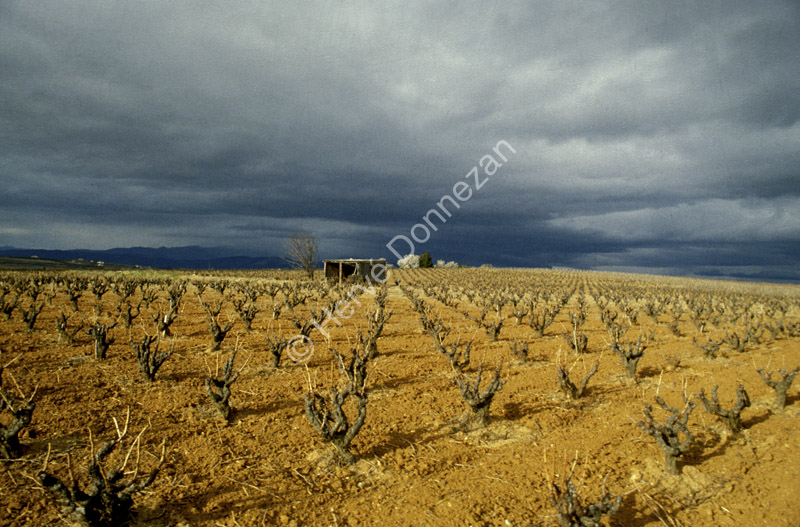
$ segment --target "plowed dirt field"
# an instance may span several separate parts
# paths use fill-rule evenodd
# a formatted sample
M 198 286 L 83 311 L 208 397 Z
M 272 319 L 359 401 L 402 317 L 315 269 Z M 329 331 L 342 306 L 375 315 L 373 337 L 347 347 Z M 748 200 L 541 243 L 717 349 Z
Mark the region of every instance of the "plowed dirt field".
M 300 274 L 255 272 L 217 274 L 5 272 L 6 284 L 21 284 L 33 276 L 42 281 L 42 312 L 29 332 L 17 307 L 8 320 L 0 313 L 0 345 L 4 392 L 19 400 L 35 391 L 33 421 L 20 432 L 22 456 L 0 462 L 0 525 L 58 525 L 67 522 L 56 501 L 35 479 L 49 454 L 46 471 L 69 483 L 70 470 L 82 488 L 87 488 L 86 463 L 102 442 L 115 438 L 129 411 L 129 432 L 121 447 L 103 463 L 108 471 L 130 450 L 126 478 L 132 477 L 137 456 L 140 475 L 155 468 L 164 442 L 166 458 L 154 483 L 134 496 L 133 526 L 380 525 L 506 526 L 559 525 L 550 489 L 568 474 L 584 504 L 598 502 L 604 489 L 622 504 L 601 526 L 800 526 L 800 380 L 789 390 L 785 409 L 775 408 L 775 393 L 757 373 L 800 367 L 800 288 L 796 286 L 741 283 L 566 271 L 437 269 L 390 271 L 385 309 L 392 314 L 377 342 L 378 353 L 367 365 L 368 410 L 363 426 L 350 445 L 357 462 L 345 465 L 310 423 L 303 402 L 310 386 L 323 394 L 343 380 L 329 347 L 348 354 L 376 305 L 375 292 L 347 285 L 322 293 L 319 285 L 304 289 Z M 687 424 L 695 439 L 679 460 L 680 476 L 665 473 L 662 449 L 639 426 L 645 404 L 653 405 L 653 416 L 663 424 L 668 414 L 654 401 L 657 395 L 679 411 L 703 389 L 709 398 L 716 384 L 722 408 L 732 408 L 739 383 L 747 390 L 751 404 L 740 413 L 744 431 L 735 435 L 698 403 Z M 491 402 L 489 425 L 478 429 L 459 426 L 468 408 L 453 380 L 457 372 L 424 329 L 408 291 L 451 331 L 444 343 L 472 341 L 470 376 L 482 365 L 485 386 L 499 365 L 504 383 Z M 111 288 L 98 300 L 87 287 L 78 301 L 77 313 L 69 301 L 64 280 L 77 275 L 107 281 L 150 281 L 155 296 L 128 328 L 117 313 L 122 296 Z M 153 321 L 168 310 L 168 287 L 187 281 L 170 337 L 161 338 L 159 350 L 176 349 L 150 383 L 142 379 L 131 344 L 157 332 Z M 279 368 L 273 368 L 266 336 L 296 336 L 295 318 L 302 321 L 329 304 L 340 298 L 341 316 L 309 335 L 315 346 L 308 362 L 295 362 L 285 354 Z M 206 393 L 206 377 L 217 376 L 234 349 L 240 377 L 231 386 L 231 419 L 221 418 Z M 68 326 L 118 322 L 108 333 L 114 339 L 103 361 L 93 357 L 93 338 L 82 329 L 68 345 L 55 329 L 59 313 L 69 316 Z M 623 341 L 647 345 L 632 379 L 612 349 L 612 334 L 600 316 L 606 311 L 628 328 Z M 227 282 L 225 291 L 206 286 L 200 298 L 213 308 L 220 301 L 219 324 L 234 323 L 218 351 L 212 351 L 208 317 L 198 298 L 196 284 Z M 569 399 L 559 388 L 555 368 L 563 365 L 576 383 L 596 363 L 600 364 L 581 398 Z M 257 313 L 248 332 L 235 310 L 232 300 L 245 299 L 245 287 L 255 287 Z M 562 335 L 573 333 L 570 315 L 579 313 L 583 302 L 586 318 L 579 328 L 589 340 L 586 352 L 577 354 Z M 558 305 L 559 310 L 541 337 L 531 324 L 531 311 L 517 319 L 514 315 L 531 308 L 536 316 Z M 488 304 L 484 323 L 503 322 L 496 340 L 477 321 Z M 754 335 L 740 351 L 724 339 L 750 332 Z M 19 296 L 23 309 L 33 302 L 22 285 L 16 294 L 11 287 L 4 300 Z M 284 301 L 296 291 L 307 291 L 308 299 L 289 309 Z M 696 346 L 710 340 L 721 343 L 718 351 L 706 353 Z M 144 294 L 140 285 L 127 300 L 135 306 Z M 515 343 L 528 346 L 527 358 L 512 352 Z M 138 449 L 129 447 L 143 429 Z M 270 307 L 283 305 L 276 320 Z M 279 287 L 272 297 L 262 287 Z M 646 311 L 663 307 L 654 319 Z

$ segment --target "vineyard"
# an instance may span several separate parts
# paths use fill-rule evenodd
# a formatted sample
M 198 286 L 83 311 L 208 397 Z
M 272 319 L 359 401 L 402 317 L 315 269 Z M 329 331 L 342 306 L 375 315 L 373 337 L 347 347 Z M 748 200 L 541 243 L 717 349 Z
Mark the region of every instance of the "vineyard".
M 202 526 L 314 525 L 681 526 L 798 525 L 800 480 L 799 385 L 791 386 L 800 366 L 800 287 L 559 270 L 454 269 L 394 269 L 384 285 L 309 281 L 299 272 L 5 271 L 0 280 L 0 525 L 113 525 Z

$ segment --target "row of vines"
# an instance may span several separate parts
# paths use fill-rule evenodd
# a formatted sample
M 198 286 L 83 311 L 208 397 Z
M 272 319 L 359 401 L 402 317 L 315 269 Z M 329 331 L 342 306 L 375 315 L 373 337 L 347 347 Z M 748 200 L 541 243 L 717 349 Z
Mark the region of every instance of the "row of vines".
M 771 415 L 785 416 L 800 358 L 791 352 L 800 340 L 800 293 L 789 287 L 566 271 L 471 269 L 393 270 L 386 284 L 331 283 L 305 280 L 287 271 L 186 274 L 106 272 L 8 272 L 0 276 L 0 449 L 7 477 L 2 484 L 17 497 L 8 502 L 9 524 L 36 524 L 48 516 L 79 525 L 117 525 L 131 521 L 171 523 L 176 517 L 202 524 L 201 510 L 216 508 L 234 525 L 236 510 L 254 523 L 295 523 L 304 503 L 314 509 L 364 494 L 385 492 L 386 464 L 397 463 L 396 473 L 415 477 L 452 471 L 445 455 L 435 455 L 445 437 L 472 446 L 515 436 L 522 445 L 542 444 L 597 412 L 615 412 L 639 431 L 635 442 L 614 445 L 614 456 L 629 449 L 660 454 L 664 476 L 680 481 L 686 466 L 699 466 L 713 443 L 748 442 L 747 410 L 759 404 Z M 577 476 L 581 454 L 566 458 L 567 442 L 543 450 L 544 461 L 530 465 L 545 484 L 529 496 L 510 499 L 519 505 L 512 518 L 567 526 L 599 525 L 601 518 L 649 518 L 674 524 L 703 500 L 655 498 L 656 486 L 629 488 L 624 466 L 589 474 L 585 467 L 592 448 L 571 437 L 584 453 L 584 474 Z M 508 521 L 509 508 L 471 503 L 469 517 L 490 524 Z M 207 495 L 230 483 L 253 500 L 229 500 L 225 506 L 188 492 L 202 487 Z M 747 366 L 747 375 L 715 375 L 733 364 Z M 309 461 L 308 450 L 329 451 L 329 456 Z M 353 505 L 362 519 L 369 512 Z

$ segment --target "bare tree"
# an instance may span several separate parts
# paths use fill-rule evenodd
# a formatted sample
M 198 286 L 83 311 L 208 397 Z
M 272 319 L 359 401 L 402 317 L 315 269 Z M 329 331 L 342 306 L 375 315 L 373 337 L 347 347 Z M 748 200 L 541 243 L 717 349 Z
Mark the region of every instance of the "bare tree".
M 731 433 L 737 434 L 742 430 L 741 413 L 743 409 L 752 406 L 749 397 L 743 386 L 739 384 L 736 391 L 737 399 L 733 407 L 729 410 L 723 409 L 719 404 L 717 393 L 718 386 L 714 385 L 711 402 L 706 398 L 704 389 L 701 389 L 699 394 L 695 396 L 703 405 L 706 412 L 721 418 Z
M 655 421 L 652 415 L 652 408 L 651 404 L 645 404 L 643 412 L 646 421 L 636 421 L 637 425 L 648 435 L 654 438 L 665 455 L 665 467 L 667 472 L 677 476 L 681 471 L 678 462 L 679 457 L 687 451 L 696 438 L 688 429 L 688 418 L 697 404 L 693 401 L 688 401 L 682 413 L 666 404 L 664 400 L 656 395 L 656 401 L 662 408 L 670 413 L 664 424 Z
M 589 380 L 598 370 L 599 362 L 598 360 L 588 372 L 578 386 L 569 378 L 569 370 L 558 365 L 556 370 L 559 387 L 570 399 L 578 399 L 583 395 Z
M 94 354 L 96 359 L 105 360 L 109 346 L 115 342 L 115 338 L 108 337 L 108 331 L 116 326 L 117 322 L 110 324 L 104 324 L 97 322 L 84 331 L 95 340 L 94 347 Z
M 588 505 L 583 504 L 571 480 L 572 471 L 567 475 L 563 476 L 563 482 L 560 486 L 554 482 L 551 482 L 551 490 L 550 501 L 557 511 L 557 519 L 560 526 L 565 527 L 596 527 L 600 525 L 601 517 L 605 515 L 612 516 L 622 504 L 623 495 L 613 497 L 606 492 L 604 480 L 601 501 Z
M 778 372 L 783 379 L 779 381 L 772 381 L 773 371 L 766 372 L 763 368 L 758 369 L 757 371 L 765 382 L 776 391 L 776 399 L 775 404 L 778 409 L 784 408 L 786 403 L 786 394 L 796 376 L 800 370 L 800 366 L 796 368 L 790 371 L 782 369 L 778 370 Z
M 228 333 L 234 325 L 235 321 L 230 320 L 224 326 L 220 326 L 218 320 L 218 316 L 222 308 L 223 301 L 219 300 L 216 305 L 206 304 L 203 300 L 199 293 L 197 296 L 203 309 L 206 311 L 209 324 L 209 328 L 212 335 L 212 343 L 209 347 L 209 351 L 215 351 L 219 350 L 221 345 Z
M 334 444 L 338 458 L 348 464 L 356 463 L 356 459 L 350 450 L 350 444 L 363 426 L 367 411 L 368 396 L 366 389 L 367 366 L 370 356 L 368 352 L 363 355 L 359 353 L 358 347 L 352 347 L 349 360 L 332 348 L 331 351 L 336 358 L 341 372 L 347 380 L 342 386 L 331 386 L 329 399 L 310 386 L 305 398 L 305 406 L 306 414 L 313 427 L 327 440 Z M 351 422 L 344 408 L 347 401 L 351 397 L 356 401 L 357 413 Z
M 68 524 L 85 527 L 128 525 L 132 517 L 133 495 L 143 490 L 152 484 L 160 471 L 166 455 L 166 441 L 161 442 L 161 453 L 154 469 L 145 475 L 140 473 L 140 464 L 142 437 L 146 427 L 130 442 L 121 465 L 112 469 L 107 459 L 118 444 L 123 451 L 123 442 L 127 437 L 130 414 L 128 409 L 125 421 L 121 428 L 115 417 L 114 422 L 118 438 L 104 442 L 96 450 L 91 431 L 89 431 L 90 456 L 87 471 L 89 486 L 83 491 L 75 479 L 72 469 L 71 457 L 67 453 L 69 480 L 65 482 L 58 477 L 47 472 L 47 467 L 50 457 L 50 450 L 49 446 L 42 470 L 37 475 L 37 480 L 59 506 Z M 126 470 L 134 449 L 136 454 L 133 467 Z
M 295 268 L 304 270 L 308 275 L 309 279 L 314 279 L 314 271 L 318 261 L 319 257 L 318 247 L 316 239 L 311 233 L 305 232 L 297 232 L 289 235 L 286 247 L 286 255 L 285 261 Z
M 229 398 L 231 394 L 230 387 L 238 378 L 244 367 L 244 366 L 234 373 L 233 366 L 236 354 L 235 349 L 225 363 L 223 369 L 223 375 L 221 379 L 213 377 L 207 377 L 205 383 L 207 393 L 218 409 L 223 418 L 227 420 L 230 418 L 232 410 L 229 404 Z
M 147 382 L 154 382 L 156 373 L 161 366 L 174 352 L 174 340 L 170 351 L 158 352 L 159 343 L 157 342 L 154 350 L 151 351 L 150 346 L 156 340 L 156 336 L 145 335 L 140 344 L 130 343 L 131 347 L 136 351 L 137 361 L 141 372 Z
M 283 335 L 272 337 L 268 334 L 266 338 L 270 351 L 273 357 L 272 362 L 272 368 L 279 368 L 282 354 L 289 342 Z
M 464 429 L 483 428 L 489 423 L 490 406 L 496 393 L 503 387 L 506 381 L 500 381 L 502 365 L 498 366 L 491 381 L 486 385 L 484 391 L 479 390 L 483 373 L 482 364 L 479 365 L 473 380 L 466 371 L 455 368 L 456 376 L 451 380 L 461 389 L 462 397 L 469 407 L 469 411 L 462 416 L 460 424 Z
M 18 399 L 14 397 L 3 388 L 3 365 L 0 363 L 0 414 L 8 414 L 9 418 L 5 415 L 0 423 L 0 458 L 12 459 L 20 457 L 22 453 L 18 435 L 30 423 L 35 406 L 34 400 L 36 389 L 27 399 L 20 390 L 23 399 Z M 12 381 L 16 382 L 12 376 Z
M 68 321 L 71 316 L 66 316 L 64 312 L 61 311 L 56 321 L 56 328 L 59 334 L 59 343 L 63 337 L 63 340 L 69 345 L 73 344 L 75 336 L 83 329 L 84 321 L 79 322 L 77 326 L 73 329 L 68 327 Z

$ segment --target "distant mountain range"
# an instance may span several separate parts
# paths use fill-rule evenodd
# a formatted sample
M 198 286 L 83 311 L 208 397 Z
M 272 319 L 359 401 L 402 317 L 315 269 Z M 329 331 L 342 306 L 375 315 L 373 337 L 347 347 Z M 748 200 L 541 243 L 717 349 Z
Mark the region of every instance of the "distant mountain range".
M 83 266 L 90 262 L 94 262 L 92 266 L 103 266 L 107 264 L 173 269 L 239 269 L 286 268 L 287 264 L 282 258 L 274 256 L 257 256 L 244 254 L 239 250 L 222 247 L 205 247 L 195 246 L 150 248 L 144 247 L 117 248 L 105 250 L 88 250 L 84 249 L 64 250 L 26 249 L 0 245 L 0 257 L 11 258 L 33 259 L 78 263 Z

